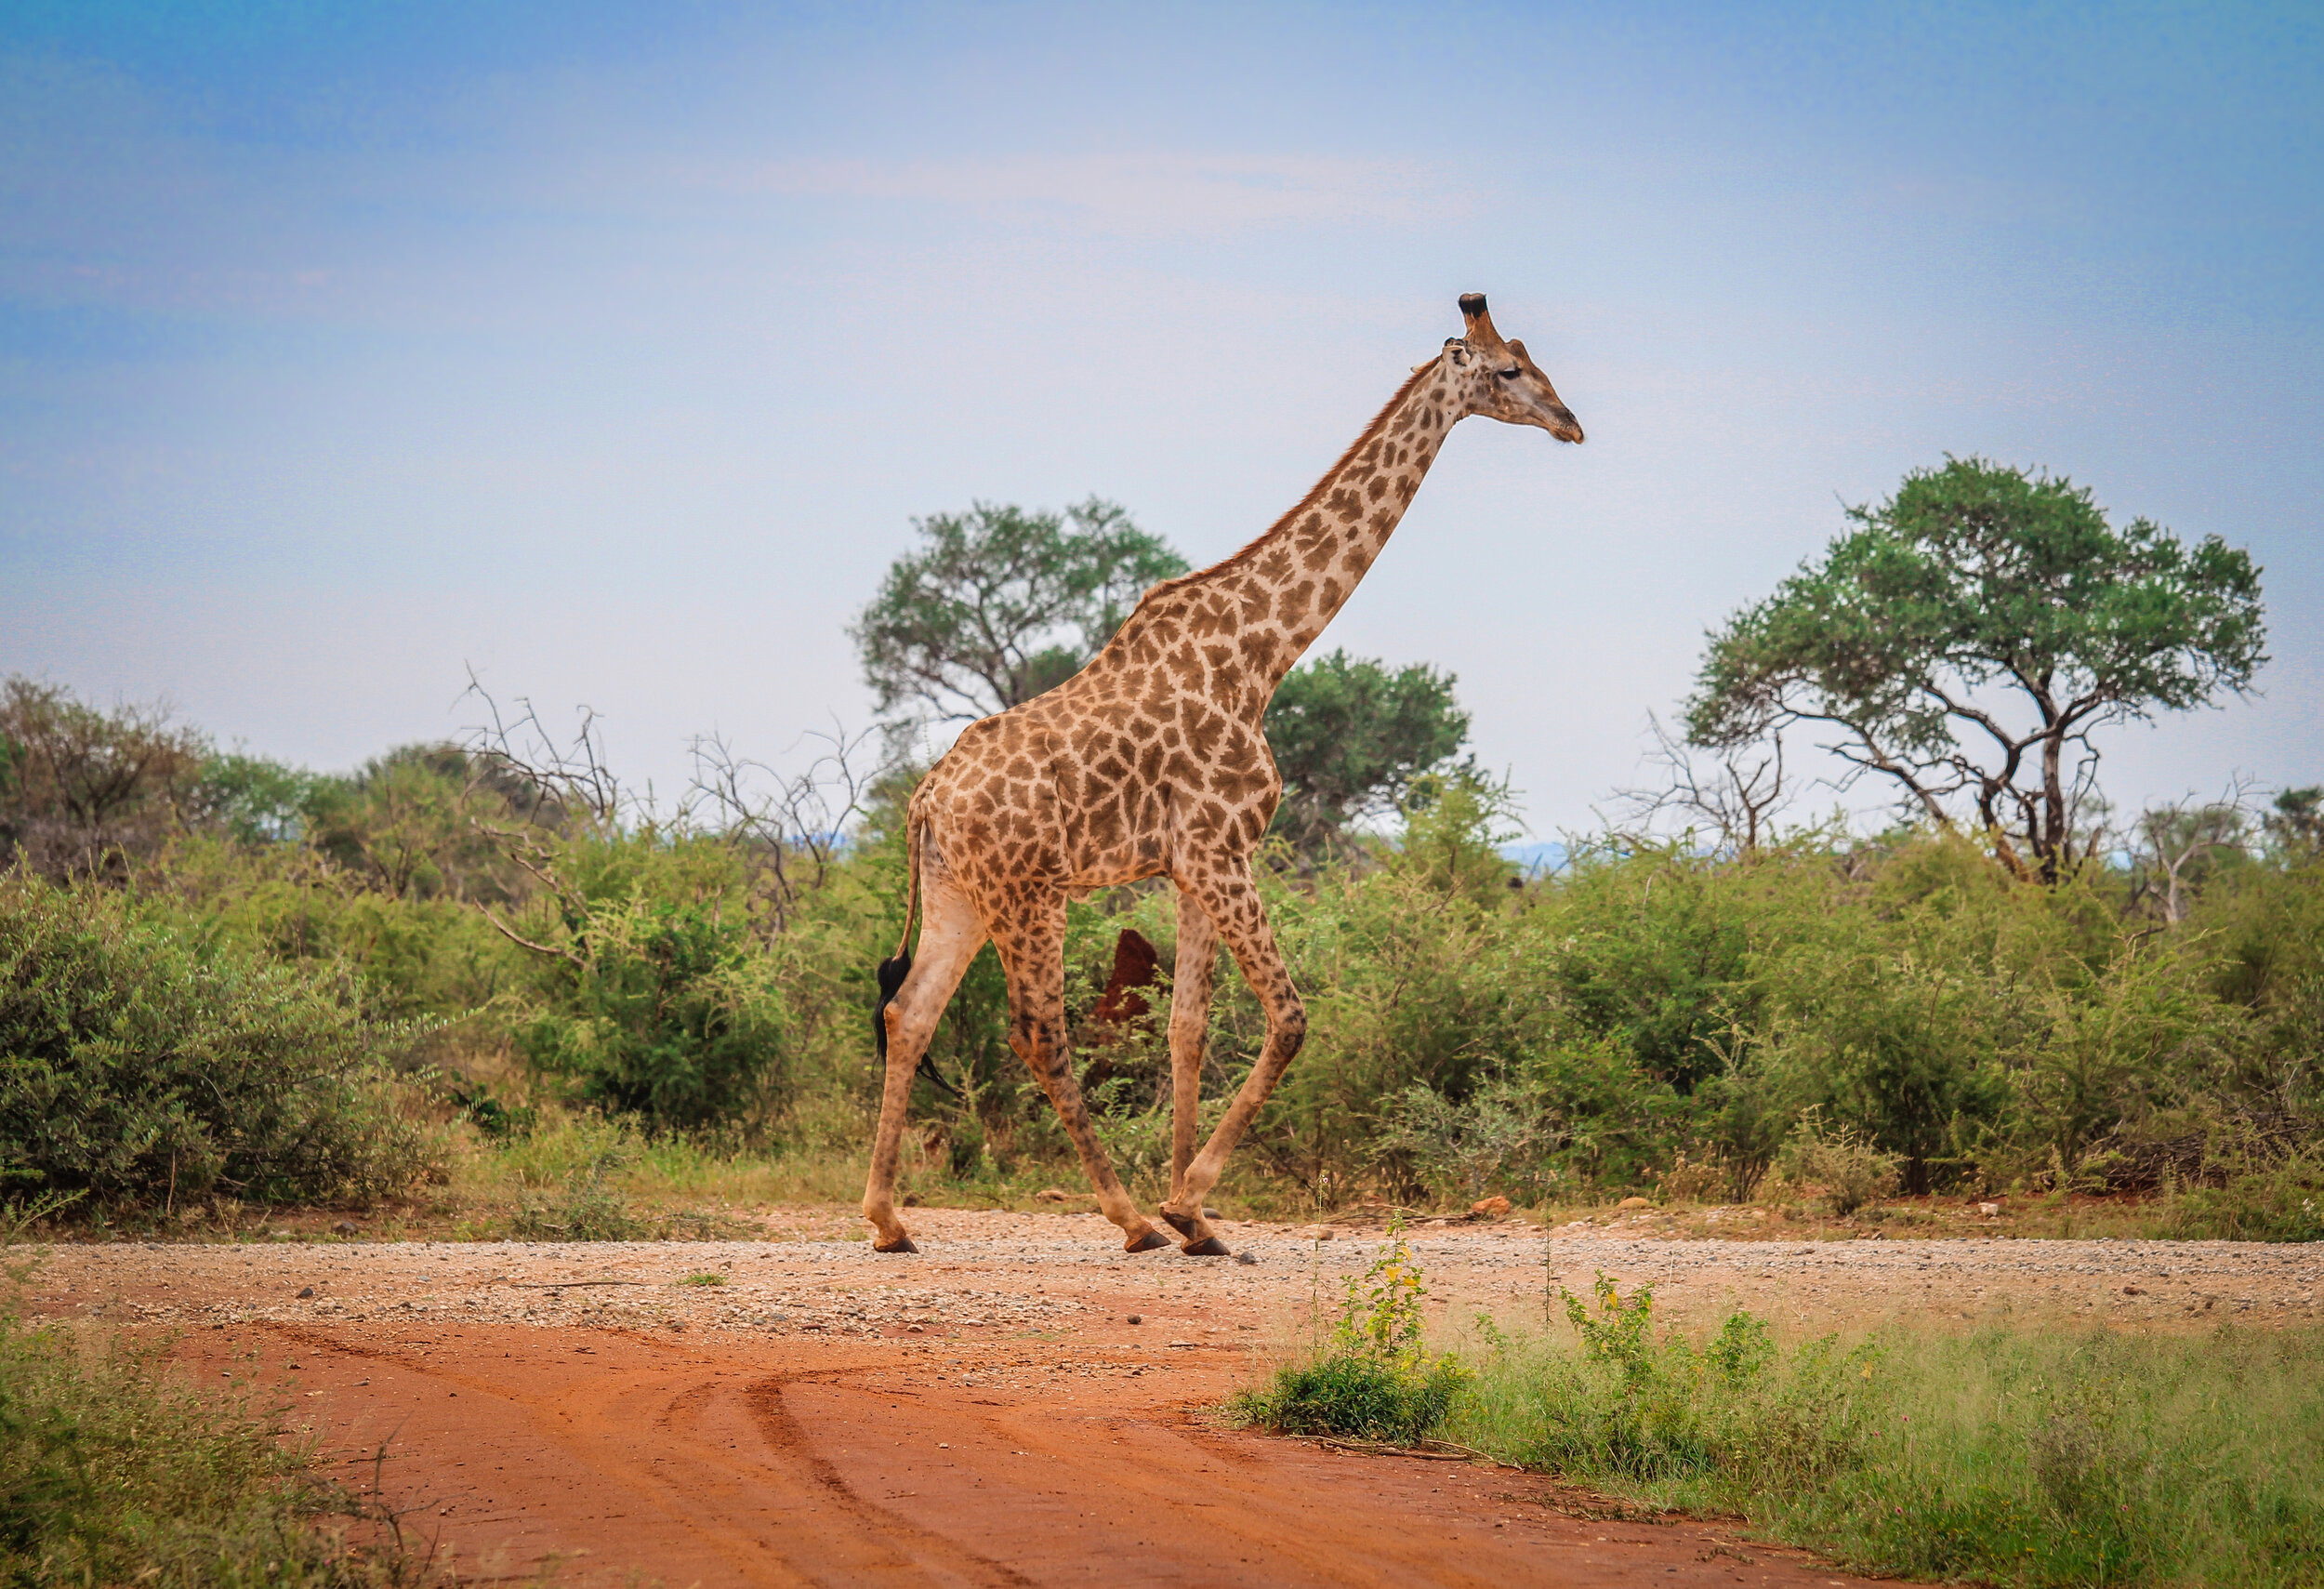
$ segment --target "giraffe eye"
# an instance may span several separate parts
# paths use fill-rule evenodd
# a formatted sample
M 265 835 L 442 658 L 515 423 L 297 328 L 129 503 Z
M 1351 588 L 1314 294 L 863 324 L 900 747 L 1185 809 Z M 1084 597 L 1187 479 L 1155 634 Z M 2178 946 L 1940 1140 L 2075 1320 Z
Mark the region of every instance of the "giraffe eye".
M 1513 379 L 1521 374 L 1521 366 L 1513 365 L 1497 372 L 1502 379 Z

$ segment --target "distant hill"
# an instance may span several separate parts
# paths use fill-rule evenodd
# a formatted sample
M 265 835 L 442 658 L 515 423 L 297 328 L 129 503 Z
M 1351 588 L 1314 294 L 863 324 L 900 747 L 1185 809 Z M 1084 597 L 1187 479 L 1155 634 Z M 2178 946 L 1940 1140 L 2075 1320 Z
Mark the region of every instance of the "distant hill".
M 1554 872 L 1564 867 L 1570 856 L 1566 845 L 1555 841 L 1541 841 L 1528 843 L 1506 846 L 1499 853 L 1530 875 L 1541 875 Z

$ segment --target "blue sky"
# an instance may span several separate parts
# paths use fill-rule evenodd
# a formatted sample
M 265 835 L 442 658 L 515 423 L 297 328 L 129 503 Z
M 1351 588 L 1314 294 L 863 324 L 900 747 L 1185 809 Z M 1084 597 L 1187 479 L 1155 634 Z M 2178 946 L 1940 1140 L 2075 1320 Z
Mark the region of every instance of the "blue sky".
M 1101 493 L 1202 563 L 1234 549 L 1294 501 L 1481 288 L 1552 375 L 1591 435 L 1581 449 L 1474 420 L 1457 433 L 1392 547 L 1325 643 L 1457 670 L 1483 759 L 1513 774 L 1538 831 L 1575 826 L 1639 771 L 1646 718 L 1684 695 L 1707 628 L 1766 589 L 1912 467 L 1969 452 L 2074 475 L 2114 511 L 2249 546 L 2265 567 L 2273 641 L 2261 698 L 2107 740 L 2106 788 L 2131 807 L 2246 774 L 2274 785 L 2324 779 L 2324 28 L 2314 7 L 954 7 L 0 4 L 0 669 L 42 673 L 102 698 L 165 696 L 224 740 L 326 768 L 461 727 L 468 665 L 502 695 L 602 710 L 623 765 L 667 782 L 691 735 L 714 729 L 774 760 L 808 727 L 868 712 L 844 627 L 922 514 L 985 498 L 1050 506 Z

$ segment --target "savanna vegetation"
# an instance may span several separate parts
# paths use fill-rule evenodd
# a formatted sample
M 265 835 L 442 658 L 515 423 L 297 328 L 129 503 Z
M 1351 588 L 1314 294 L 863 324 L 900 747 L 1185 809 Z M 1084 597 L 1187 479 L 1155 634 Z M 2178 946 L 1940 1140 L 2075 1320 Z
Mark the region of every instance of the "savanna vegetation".
M 1423 1276 L 1394 1234 L 1296 1359 L 1229 1407 L 1240 1421 L 1290 1434 L 1433 1446 L 1560 1475 L 1594 1492 L 1591 1516 L 1650 1518 L 1666 1510 L 1746 1518 L 1752 1530 L 1883 1575 L 2025 1585 L 2173 1583 L 2266 1586 L 2324 1583 L 2324 1331 L 2221 1328 L 2199 1337 L 2119 1333 L 2024 1323 L 1961 1333 L 1893 1326 L 1867 1334 L 1781 1340 L 1766 1321 L 1738 1311 L 1707 1333 L 1657 1328 L 1650 1289 L 1628 1292 L 1601 1273 L 1587 1298 L 1557 1287 L 1538 1321 L 1478 1318 L 1458 1351 L 1433 1350 L 1422 1331 Z
M 1670 785 L 1541 876 L 1512 864 L 1516 797 L 1460 755 L 1467 726 L 1446 674 L 1331 654 L 1293 672 L 1268 725 L 1287 793 L 1260 869 L 1274 923 L 1311 1009 L 1308 1044 L 1220 1191 L 1248 1209 L 1327 1209 L 1360 1199 L 1456 1208 L 1496 1193 L 1527 1205 L 1744 1201 L 1868 1220 L 1900 1198 L 2129 1197 L 2155 1232 L 2305 1240 L 2324 1234 L 2324 830 L 2315 789 L 2113 817 L 2072 757 L 2108 723 L 2238 688 L 2261 661 L 2256 572 L 2215 541 L 2190 550 L 2149 524 L 2116 536 L 2082 491 L 1971 461 L 1916 477 L 1830 553 L 1714 638 Z M 586 719 L 570 738 L 477 696 L 478 731 L 329 775 L 230 753 L 155 708 L 102 707 L 35 680 L 7 682 L 0 732 L 0 1198 L 72 1197 L 73 1219 L 231 1221 L 265 1210 L 468 1198 L 472 1230 L 649 1235 L 729 1201 L 851 1195 L 877 1093 L 865 1016 L 905 907 L 899 821 L 917 726 L 1014 700 L 1087 657 L 1146 580 L 1183 565 L 1108 503 L 1056 516 L 991 507 L 932 520 L 853 630 L 897 734 L 883 748 L 836 737 L 815 765 L 781 776 L 703 740 L 692 787 L 657 805 L 619 782 Z M 1072 1178 L 1063 1133 L 1008 1047 L 1003 979 L 987 950 L 946 1014 L 917 1090 L 905 1185 L 920 1197 L 1010 1198 Z M 1170 955 L 1171 902 L 1158 885 L 1116 889 L 1073 907 L 1068 949 L 1084 1083 L 1124 1175 L 1150 1200 L 1168 1174 L 1166 982 L 1097 1017 L 1126 930 Z M 1907 819 L 1882 831 L 1785 820 L 1781 738 L 1821 725 L 1907 791 Z M 1232 975 L 1222 980 L 1203 1095 L 1222 1102 L 1260 1045 L 1261 1013 Z M 1965 627 L 1961 616 L 2014 602 L 2012 623 Z M 1881 630 L 1866 604 L 1907 612 L 1920 627 Z M 1845 629 L 1882 644 L 1816 646 Z

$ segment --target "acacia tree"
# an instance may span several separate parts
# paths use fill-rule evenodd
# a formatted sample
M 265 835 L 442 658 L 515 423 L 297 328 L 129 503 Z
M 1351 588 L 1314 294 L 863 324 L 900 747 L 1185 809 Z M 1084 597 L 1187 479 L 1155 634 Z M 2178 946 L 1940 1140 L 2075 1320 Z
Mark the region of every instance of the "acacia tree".
M 1273 827 L 1304 854 L 1314 854 L 1342 840 L 1353 822 L 1395 809 L 1417 778 L 1448 761 L 1465 742 L 1471 720 L 1453 698 L 1454 676 L 1419 662 L 1393 672 L 1378 659 L 1353 658 L 1340 649 L 1293 669 L 1282 680 L 1265 718 L 1265 733 L 1285 789 Z
M 2324 786 L 2279 790 L 2264 823 L 2265 830 L 2285 854 L 2291 856 L 2313 856 L 2324 852 Z
M 2054 881 L 2076 861 L 2078 804 L 2091 790 L 2097 761 L 2095 729 L 2243 693 L 2266 657 L 2258 572 L 2248 554 L 2211 536 L 2191 546 L 2142 517 L 2116 530 L 2086 487 L 1970 457 L 1910 474 L 1889 501 L 1847 510 L 1856 528 L 1713 634 L 1685 716 L 1690 741 L 1726 750 L 1798 723 L 1819 728 L 1826 749 L 1895 784 L 1902 803 L 1946 826 L 1968 814 L 1990 837 L 1998 858 L 2016 874 Z
M 883 717 L 910 716 L 921 722 L 970 722 L 1008 708 L 1048 690 L 1077 671 L 1116 631 L 1141 593 L 1156 581 L 1185 572 L 1188 564 L 1165 541 L 1138 528 L 1122 507 L 1093 497 L 1061 514 L 978 502 L 966 513 L 939 513 L 914 522 L 923 543 L 892 564 L 877 595 L 850 629 Z
M 0 867 L 20 863 L 47 876 L 119 876 L 129 858 L 152 854 L 165 838 L 206 815 L 211 795 L 203 779 L 212 748 L 198 730 L 172 724 L 167 706 L 123 704 L 109 712 L 82 701 L 67 688 L 11 674 L 0 682 Z

